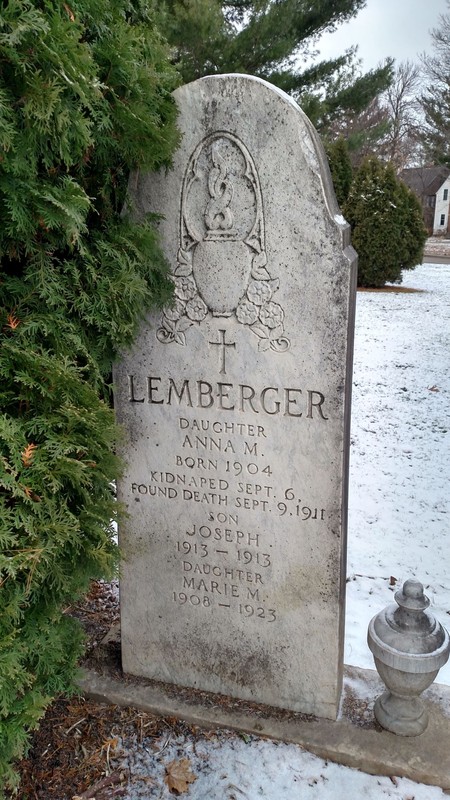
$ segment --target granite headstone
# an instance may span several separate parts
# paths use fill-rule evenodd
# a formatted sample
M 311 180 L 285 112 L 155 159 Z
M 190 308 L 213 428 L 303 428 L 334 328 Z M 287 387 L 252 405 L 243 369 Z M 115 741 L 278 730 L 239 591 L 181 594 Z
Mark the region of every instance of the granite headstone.
M 336 717 L 342 680 L 350 389 L 356 264 L 347 226 L 337 207 L 323 150 L 311 124 L 290 97 L 263 81 L 239 74 L 204 78 L 175 91 L 182 139 L 171 169 L 155 175 L 133 174 L 130 183 L 131 212 L 137 219 L 150 211 L 163 215 L 159 223 L 162 246 L 173 270 L 175 303 L 148 318 L 132 348 L 114 368 L 117 416 L 125 429 L 124 456 L 128 467 L 119 484 L 119 495 L 129 514 L 119 529 L 123 559 L 120 590 L 123 668 L 127 673 L 330 718 Z

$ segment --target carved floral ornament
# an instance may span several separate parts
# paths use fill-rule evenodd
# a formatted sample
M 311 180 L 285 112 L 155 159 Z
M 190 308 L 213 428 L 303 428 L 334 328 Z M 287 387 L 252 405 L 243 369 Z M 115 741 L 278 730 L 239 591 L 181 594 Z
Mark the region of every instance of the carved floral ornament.
M 229 317 L 233 315 L 259 338 L 258 349 L 284 352 L 290 348 L 290 340 L 284 336 L 284 309 L 273 298 L 279 287 L 279 279 L 271 276 L 266 267 L 267 261 L 262 198 L 259 180 L 253 159 L 244 144 L 232 133 L 218 132 L 205 138 L 196 148 L 189 161 L 182 185 L 180 212 L 180 244 L 173 276 L 175 287 L 175 303 L 164 310 L 161 325 L 156 334 L 159 342 L 186 345 L 185 331 L 195 323 L 199 324 L 210 314 L 216 317 Z

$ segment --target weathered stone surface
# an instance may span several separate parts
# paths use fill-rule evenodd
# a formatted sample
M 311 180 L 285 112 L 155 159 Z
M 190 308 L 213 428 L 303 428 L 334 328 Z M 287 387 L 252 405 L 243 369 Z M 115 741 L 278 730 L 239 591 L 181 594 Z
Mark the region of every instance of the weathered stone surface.
M 203 79 L 176 91 L 183 137 L 171 170 L 155 176 L 135 175 L 130 183 L 134 213 L 161 212 L 160 231 L 165 252 L 174 270 L 176 305 L 149 319 L 135 344 L 115 369 L 117 413 L 126 430 L 125 456 L 129 466 L 119 486 L 120 497 L 130 513 L 120 529 L 123 558 L 121 589 L 123 669 L 134 674 L 332 718 L 336 715 L 341 686 L 345 572 L 346 499 L 351 347 L 355 275 L 354 251 L 348 246 L 348 229 L 337 209 L 322 151 L 310 124 L 292 100 L 266 83 L 249 77 L 232 75 Z

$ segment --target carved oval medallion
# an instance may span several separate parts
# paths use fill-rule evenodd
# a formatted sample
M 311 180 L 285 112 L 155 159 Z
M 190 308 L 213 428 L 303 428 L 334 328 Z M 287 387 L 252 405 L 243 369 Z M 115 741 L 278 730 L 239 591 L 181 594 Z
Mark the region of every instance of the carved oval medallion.
M 219 317 L 229 317 L 234 313 L 238 322 L 246 327 L 259 338 L 258 349 L 264 351 L 269 349 L 282 353 L 289 349 L 290 341 L 284 334 L 284 308 L 274 299 L 280 284 L 279 278 L 273 278 L 267 268 L 263 206 L 260 184 L 255 164 L 246 146 L 232 133 L 219 131 L 201 141 L 189 159 L 182 186 L 180 210 L 180 244 L 173 274 L 175 303 L 164 310 L 161 325 L 155 333 L 161 343 L 186 344 L 186 331 L 192 324 L 199 324 L 210 314 Z
M 261 194 L 256 168 L 246 146 L 230 133 L 218 132 L 202 141 L 194 152 L 189 162 L 182 188 L 180 228 L 181 250 L 191 255 L 192 271 L 199 293 L 211 312 L 217 316 L 229 316 L 234 312 L 247 289 L 256 257 L 260 260 L 265 247 Z

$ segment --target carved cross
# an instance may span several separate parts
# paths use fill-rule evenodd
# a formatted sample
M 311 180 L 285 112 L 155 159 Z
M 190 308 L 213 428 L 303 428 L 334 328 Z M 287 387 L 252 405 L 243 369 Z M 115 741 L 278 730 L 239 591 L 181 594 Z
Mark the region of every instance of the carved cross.
M 225 348 L 228 347 L 236 348 L 236 343 L 227 343 L 225 340 L 226 334 L 226 330 L 222 329 L 219 329 L 219 334 L 221 334 L 221 338 L 219 342 L 209 342 L 209 344 L 222 347 L 221 359 L 221 363 L 220 374 L 226 374 L 226 352 Z

